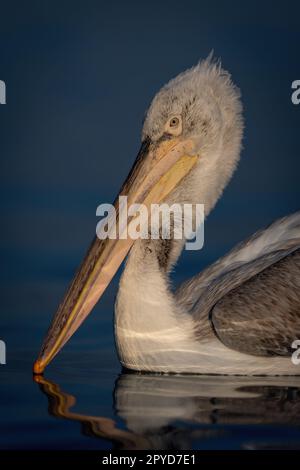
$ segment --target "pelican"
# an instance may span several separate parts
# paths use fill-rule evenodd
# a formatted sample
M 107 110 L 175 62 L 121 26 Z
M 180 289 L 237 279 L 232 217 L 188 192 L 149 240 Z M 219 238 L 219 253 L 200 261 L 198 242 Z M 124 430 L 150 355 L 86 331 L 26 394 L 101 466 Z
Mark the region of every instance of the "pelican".
M 148 372 L 244 375 L 300 375 L 300 367 L 292 362 L 293 345 L 300 336 L 300 212 L 276 221 L 240 244 L 221 259 L 181 285 L 175 292 L 170 289 L 169 274 L 183 248 L 185 240 L 167 239 L 94 239 L 53 320 L 34 366 L 34 373 L 40 374 L 86 318 L 101 296 L 124 259 L 128 255 L 116 299 L 114 320 L 116 344 L 120 361 L 124 368 Z M 146 114 L 142 131 L 142 144 L 136 160 L 119 194 L 127 196 L 130 203 L 204 204 L 206 217 L 214 207 L 235 170 L 240 157 L 243 128 L 242 108 L 239 89 L 233 84 L 230 74 L 223 69 L 220 63 L 209 57 L 170 81 L 155 96 Z M 118 214 L 119 207 L 117 198 L 114 206 Z

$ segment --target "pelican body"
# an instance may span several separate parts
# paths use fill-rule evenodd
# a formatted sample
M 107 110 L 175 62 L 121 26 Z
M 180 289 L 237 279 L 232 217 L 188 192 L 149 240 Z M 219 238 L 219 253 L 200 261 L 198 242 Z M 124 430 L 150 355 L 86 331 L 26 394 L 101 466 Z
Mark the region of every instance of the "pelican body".
M 126 263 L 121 279 L 115 307 L 115 338 L 120 361 L 125 368 L 141 371 L 176 373 L 255 375 L 299 375 L 300 369 L 291 360 L 293 342 L 300 337 L 300 212 L 275 222 L 243 242 L 214 264 L 183 284 L 174 292 L 170 289 L 169 274 L 184 247 L 185 239 L 179 240 L 171 235 L 170 239 L 95 239 L 60 305 L 51 325 L 33 370 L 40 374 L 86 318 L 110 282 L 126 255 Z M 243 127 L 242 108 L 239 91 L 233 83 L 230 76 L 219 64 L 208 58 L 167 83 L 154 98 L 147 112 L 142 133 L 142 146 L 134 165 L 119 193 L 127 196 L 129 202 L 148 205 L 163 202 L 169 204 L 204 204 L 206 216 L 211 212 L 235 170 L 240 156 Z M 120 215 L 117 198 L 115 204 L 116 213 Z

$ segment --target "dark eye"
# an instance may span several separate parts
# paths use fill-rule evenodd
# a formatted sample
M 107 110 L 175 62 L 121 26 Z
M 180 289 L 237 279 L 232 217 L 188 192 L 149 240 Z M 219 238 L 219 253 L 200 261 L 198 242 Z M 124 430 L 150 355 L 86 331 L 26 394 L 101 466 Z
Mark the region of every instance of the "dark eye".
M 171 118 L 171 119 L 169 123 L 170 127 L 174 127 L 173 128 L 178 126 L 179 124 L 179 119 L 178 117 L 175 117 Z

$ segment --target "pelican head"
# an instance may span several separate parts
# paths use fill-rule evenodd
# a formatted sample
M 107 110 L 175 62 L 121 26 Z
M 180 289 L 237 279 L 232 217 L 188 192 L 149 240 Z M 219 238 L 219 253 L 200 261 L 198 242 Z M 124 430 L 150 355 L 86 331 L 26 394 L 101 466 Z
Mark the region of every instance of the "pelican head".
M 120 191 L 119 195 L 127 195 L 129 204 L 135 203 L 148 205 L 163 202 L 174 203 L 204 203 L 206 215 L 213 207 L 233 173 L 239 158 L 243 124 L 239 91 L 233 84 L 229 74 L 223 70 L 219 64 L 208 58 L 175 78 L 165 85 L 154 98 L 146 114 L 142 132 L 142 145 L 134 165 Z M 85 319 L 108 285 L 134 242 L 132 239 L 100 240 L 96 237 L 56 313 L 34 367 L 36 373 L 40 374 Z M 120 209 L 117 198 L 114 205 L 120 218 Z

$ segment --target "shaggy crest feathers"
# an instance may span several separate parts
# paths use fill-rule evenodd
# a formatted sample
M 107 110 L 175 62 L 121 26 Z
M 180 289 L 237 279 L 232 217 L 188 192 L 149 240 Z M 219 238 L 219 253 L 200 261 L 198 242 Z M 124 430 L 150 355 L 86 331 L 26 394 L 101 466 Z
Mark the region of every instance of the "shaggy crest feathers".
M 235 133 L 240 139 L 243 129 L 242 105 L 240 99 L 240 90 L 233 84 L 230 74 L 222 68 L 220 60 L 214 60 L 211 53 L 208 58 L 201 61 L 195 66 L 183 72 L 163 86 L 153 99 L 146 114 L 142 135 L 143 140 L 147 135 L 155 141 L 162 135 L 165 122 L 175 114 L 183 114 L 183 133 L 195 136 L 204 135 L 206 139 L 215 142 L 215 138 L 219 139 L 221 130 L 224 129 L 224 136 L 234 126 Z

